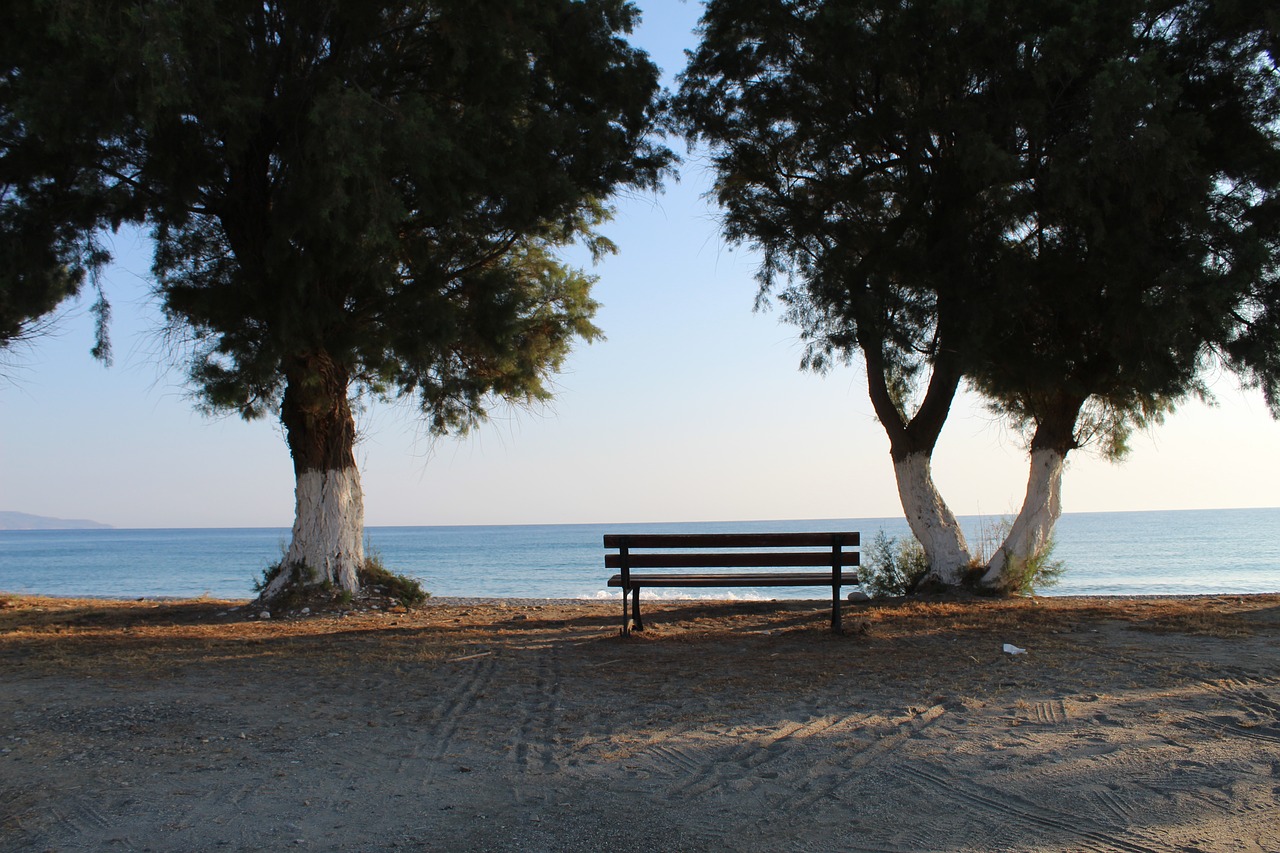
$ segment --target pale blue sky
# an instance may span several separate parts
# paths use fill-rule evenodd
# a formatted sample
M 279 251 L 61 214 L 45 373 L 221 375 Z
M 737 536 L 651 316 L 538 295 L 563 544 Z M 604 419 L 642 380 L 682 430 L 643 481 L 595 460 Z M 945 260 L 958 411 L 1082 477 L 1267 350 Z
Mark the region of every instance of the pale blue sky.
M 704 165 L 693 159 L 663 195 L 623 198 L 607 232 L 622 251 L 595 269 L 605 342 L 578 348 L 558 382 L 558 400 L 543 412 L 502 411 L 470 438 L 431 441 L 408 409 L 375 405 L 357 420 L 363 438 L 358 447 L 368 525 L 543 523 L 873 517 L 900 515 L 886 438 L 872 414 L 859 369 L 846 367 L 824 377 L 799 372 L 796 333 L 773 313 L 753 313 L 755 259 L 748 250 L 728 248 L 719 237 L 715 210 L 703 197 L 711 181 Z M 96 520 L 122 527 L 289 526 L 293 512 L 293 471 L 280 429 L 273 421 L 208 420 L 193 410 L 179 370 L 169 369 L 146 279 L 149 257 L 144 238 L 122 234 L 114 247 L 121 262 L 105 275 L 114 309 L 115 365 L 108 370 L 90 359 L 91 325 L 86 302 L 62 312 L 57 333 L 9 356 L 0 385 L 0 509 Z M 1229 375 L 1216 384 L 1219 406 L 1188 405 L 1153 435 L 1136 437 L 1130 461 L 1116 467 L 1083 453 L 1073 454 L 1063 491 L 1067 512 L 1280 505 L 1280 425 L 1270 419 L 1259 393 L 1241 391 Z M 934 460 L 943 495 L 960 514 L 1000 515 L 1016 510 L 1025 488 L 1025 456 L 1010 433 L 966 397 L 953 412 Z M 635 38 L 671 76 L 681 68 L 701 4 L 644 0 L 645 23 Z

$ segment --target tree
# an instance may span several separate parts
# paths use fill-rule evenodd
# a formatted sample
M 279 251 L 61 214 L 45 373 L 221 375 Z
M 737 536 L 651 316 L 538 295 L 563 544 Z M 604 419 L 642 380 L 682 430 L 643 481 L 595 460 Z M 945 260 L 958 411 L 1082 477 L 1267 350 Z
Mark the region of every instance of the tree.
M 762 250 L 761 295 L 781 288 L 780 299 L 808 345 L 804 366 L 823 370 L 834 360 L 863 356 L 872 406 L 886 431 L 904 511 L 939 580 L 957 583 L 971 558 L 962 530 L 932 481 L 931 456 L 955 394 L 986 338 L 994 307 L 1003 301 L 991 272 L 1010 224 L 1003 198 L 1018 179 L 1017 162 L 1000 145 L 1013 129 L 1003 89 L 1021 25 L 1017 4 L 991 4 L 985 17 L 964 4 L 855 2 L 711 0 L 703 19 L 702 42 L 685 71 L 677 107 L 680 124 L 692 138 L 710 143 L 719 178 L 715 188 L 729 239 L 754 243 Z
M 1275 280 L 1275 69 L 1265 15 L 1189 2 L 889 3 L 872 0 L 782 0 L 765 4 L 712 0 L 703 21 L 703 42 L 684 77 L 679 108 L 686 132 L 713 145 L 727 235 L 763 248 L 762 289 L 786 282 L 780 298 L 809 343 L 808 367 L 862 354 L 873 406 L 888 434 L 907 520 L 925 548 L 934 580 L 958 584 L 969 566 L 967 546 L 929 475 L 930 454 L 961 380 L 975 385 L 1003 413 L 1030 427 L 1031 474 L 1024 508 L 981 583 L 1002 588 L 1046 544 L 1058 511 L 1065 455 L 1094 432 L 1119 456 L 1125 435 L 1197 391 L 1206 356 L 1233 349 L 1264 365 L 1265 346 L 1242 332 L 1242 316 L 1265 332 L 1266 282 Z
M 981 579 L 985 585 L 1015 589 L 1025 575 L 1024 567 L 1046 548 L 1061 508 L 1061 483 L 1068 452 L 1094 442 L 1111 459 L 1123 458 L 1131 431 L 1153 425 L 1187 396 L 1206 394 L 1201 378 L 1206 365 L 1227 358 L 1244 336 L 1266 328 L 1268 306 L 1274 311 L 1280 226 L 1275 214 L 1280 195 L 1280 154 L 1274 121 L 1279 104 L 1273 30 L 1262 10 L 1242 5 L 1135 1 L 1079 10 L 1067 5 L 1044 25 L 1026 62 L 1021 100 L 1044 108 L 1022 112 L 1016 152 L 1027 175 L 1011 199 L 1020 210 L 1001 274 L 1025 284 L 1005 306 L 1006 324 L 994 344 L 1016 357 L 985 359 L 972 369 L 969 380 L 1029 435 L 1031 466 L 1024 505 Z
M 354 453 L 353 397 L 414 401 L 435 433 L 467 429 L 482 420 L 494 401 L 536 402 L 550 396 L 546 380 L 562 363 L 574 339 L 595 339 L 590 277 L 557 261 L 558 249 L 584 239 L 598 252 L 611 248 L 592 230 L 607 216 L 606 199 L 621 187 L 654 187 L 671 154 L 652 143 L 658 70 L 624 40 L 638 14 L 624 0 L 448 0 L 411 4 L 303 0 L 97 3 L 70 1 L 49 6 L 49 36 L 116 67 L 105 91 L 71 89 L 58 106 L 65 117 L 86 98 L 123 96 L 118 128 L 105 138 L 91 127 L 76 130 L 99 144 L 98 175 L 127 194 L 133 216 L 154 228 L 156 289 L 175 334 L 189 346 L 191 379 L 205 407 L 256 418 L 278 411 L 295 466 L 296 521 L 281 571 L 262 594 L 269 600 L 295 584 L 354 591 L 363 557 L 363 503 Z M 74 63 L 61 71 L 74 78 L 83 68 Z

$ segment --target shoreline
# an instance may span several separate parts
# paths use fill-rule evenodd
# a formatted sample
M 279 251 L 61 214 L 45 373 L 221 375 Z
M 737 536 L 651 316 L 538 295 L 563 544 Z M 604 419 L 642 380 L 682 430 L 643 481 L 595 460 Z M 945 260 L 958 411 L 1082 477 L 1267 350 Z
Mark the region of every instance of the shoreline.
M 1187 601 L 1236 597 L 1245 598 L 1280 596 L 1280 586 L 1276 590 L 1239 592 L 1077 594 L 1060 595 L 1042 594 L 1013 596 L 1011 600 L 1077 602 L 1110 602 L 1156 600 Z M 562 604 L 618 604 L 621 593 L 610 593 L 609 597 L 533 597 L 511 596 L 430 596 L 417 607 L 475 605 L 544 606 Z M 17 592 L 0 589 L 0 599 L 44 599 L 111 603 L 144 602 L 167 603 L 196 602 L 219 602 L 244 606 L 256 602 L 256 598 L 230 598 L 207 595 L 193 596 L 130 596 Z M 701 602 L 710 604 L 719 602 L 744 604 L 824 601 L 829 605 L 830 597 L 718 598 L 706 595 L 695 597 L 655 596 L 650 598 L 646 591 L 641 600 L 657 603 Z M 912 600 L 907 597 L 864 601 L 845 601 L 845 607 L 862 607 L 870 604 L 901 603 Z M 978 602 L 1001 599 L 975 596 L 959 600 Z M 919 599 L 925 601 L 958 600 L 941 597 Z

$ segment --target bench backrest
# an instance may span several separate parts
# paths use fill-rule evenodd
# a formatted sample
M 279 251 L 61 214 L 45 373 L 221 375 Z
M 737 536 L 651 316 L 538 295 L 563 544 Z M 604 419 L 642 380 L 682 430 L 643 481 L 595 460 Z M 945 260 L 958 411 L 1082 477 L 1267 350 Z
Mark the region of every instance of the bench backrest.
M 836 532 L 806 533 L 725 534 L 613 534 L 603 536 L 605 549 L 617 549 L 619 553 L 605 555 L 605 567 L 625 570 L 647 568 L 814 567 L 840 568 L 859 565 L 859 555 L 856 549 L 860 541 L 858 532 Z M 666 551 L 678 549 L 702 549 L 700 553 L 631 553 L 631 549 Z M 785 552 L 775 551 L 746 552 L 740 549 L 777 549 L 781 548 L 805 548 L 810 550 Z

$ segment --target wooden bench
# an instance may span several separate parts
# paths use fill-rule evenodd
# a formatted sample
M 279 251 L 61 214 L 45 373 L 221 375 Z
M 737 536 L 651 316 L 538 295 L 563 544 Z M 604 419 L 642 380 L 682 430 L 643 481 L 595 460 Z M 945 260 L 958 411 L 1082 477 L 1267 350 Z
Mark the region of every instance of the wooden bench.
M 844 569 L 859 564 L 859 534 L 855 532 L 827 533 L 703 534 L 682 535 L 640 534 L 604 535 L 604 548 L 618 551 L 605 556 L 605 568 L 621 570 L 608 580 L 608 586 L 622 588 L 623 634 L 643 629 L 639 601 L 641 588 L 771 587 L 830 586 L 832 597 L 832 631 L 841 631 L 841 587 L 858 584 L 857 572 Z M 635 569 L 657 569 L 794 568 L 798 567 L 826 567 L 826 571 L 794 572 L 785 571 L 729 573 L 725 572 L 677 573 L 636 572 Z M 637 549 L 660 553 L 633 553 Z

